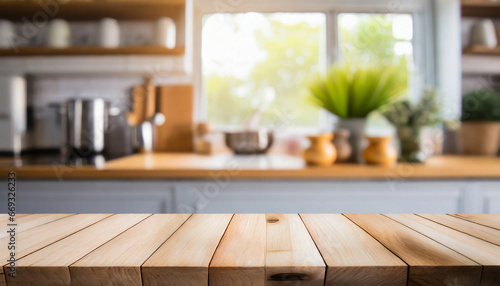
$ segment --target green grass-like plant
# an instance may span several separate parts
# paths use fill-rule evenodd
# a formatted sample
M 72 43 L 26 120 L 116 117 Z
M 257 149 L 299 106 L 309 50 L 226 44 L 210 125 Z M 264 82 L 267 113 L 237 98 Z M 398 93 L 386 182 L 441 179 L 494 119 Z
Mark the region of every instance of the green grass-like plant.
M 324 76 L 320 76 L 309 88 L 311 92 L 311 98 L 314 103 L 341 118 L 364 118 L 371 112 L 393 102 L 407 91 L 408 85 L 408 74 L 406 66 L 406 62 L 402 61 L 402 65 L 374 65 L 366 66 L 347 64 L 336 64 L 331 67 Z

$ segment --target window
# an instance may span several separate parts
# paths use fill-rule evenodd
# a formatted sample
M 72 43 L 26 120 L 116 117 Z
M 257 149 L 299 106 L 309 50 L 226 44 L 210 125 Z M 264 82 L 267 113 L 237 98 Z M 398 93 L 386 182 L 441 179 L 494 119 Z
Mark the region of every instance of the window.
M 411 77 L 409 96 L 417 98 L 424 85 L 435 82 L 435 70 L 433 33 L 432 2 L 425 0 L 400 2 L 398 6 L 391 6 L 389 0 L 376 0 L 362 5 L 351 1 L 325 1 L 321 0 L 299 1 L 279 0 L 252 0 L 232 1 L 222 10 L 203 0 L 194 0 L 194 42 L 192 67 L 195 75 L 195 90 L 198 100 L 198 115 L 201 120 L 209 120 L 219 129 L 225 130 L 244 127 L 256 113 L 263 113 L 259 126 L 266 126 L 290 133 L 300 130 L 310 133 L 333 128 L 332 116 L 308 103 L 306 99 L 308 82 L 319 72 L 324 71 L 327 66 L 338 61 L 374 61 L 406 63 Z M 388 127 L 382 123 L 378 126 Z
M 241 128 L 248 124 L 281 129 L 288 127 L 319 127 L 321 114 L 320 109 L 306 103 L 307 83 L 313 74 L 317 74 L 325 65 L 324 48 L 325 14 L 319 13 L 236 13 L 206 15 L 203 19 L 202 42 L 202 69 L 203 91 L 207 99 L 207 119 L 220 128 Z M 261 120 L 256 118 L 261 116 Z
M 345 58 L 352 61 L 373 62 L 379 61 L 385 63 L 396 63 L 403 58 L 407 61 L 409 68 L 413 67 L 414 62 L 413 55 L 413 20 L 411 14 L 365 14 L 343 13 L 338 16 L 339 30 L 339 45 L 342 53 Z
M 415 62 L 413 50 L 413 18 L 411 14 L 379 14 L 357 13 L 342 13 L 338 15 L 339 39 L 339 48 L 342 60 L 349 61 L 371 63 L 379 62 L 383 64 L 401 64 L 401 61 L 407 65 L 409 73 L 410 94 L 413 87 L 416 91 L 414 76 L 415 78 Z M 392 126 L 381 114 L 374 112 L 368 117 L 368 134 L 388 135 L 394 132 Z

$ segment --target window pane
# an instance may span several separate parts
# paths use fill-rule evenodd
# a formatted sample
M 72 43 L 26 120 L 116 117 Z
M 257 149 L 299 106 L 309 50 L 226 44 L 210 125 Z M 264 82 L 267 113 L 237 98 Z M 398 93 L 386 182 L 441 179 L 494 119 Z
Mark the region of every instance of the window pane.
M 398 62 L 402 57 L 406 58 L 410 69 L 413 65 L 413 48 L 412 44 L 413 36 L 413 19 L 411 14 L 368 14 L 344 13 L 339 15 L 339 40 L 342 53 L 345 59 L 349 61 L 366 62 L 381 62 L 385 63 Z
M 282 129 L 288 127 L 318 127 L 320 122 L 320 110 L 304 102 L 307 91 L 307 82 L 312 74 L 321 70 L 320 50 L 324 50 L 325 15 L 320 13 L 242 13 L 240 14 L 215 14 L 205 16 L 203 20 L 202 51 L 203 90 L 207 99 L 207 119 L 219 127 L 243 127 L 256 110 L 262 111 L 262 120 L 260 126 Z
M 380 63 L 389 64 L 398 64 L 401 60 L 405 60 L 408 68 L 409 80 L 409 93 L 414 87 L 415 65 L 414 60 L 413 41 L 413 17 L 409 14 L 376 14 L 354 13 L 343 13 L 338 16 L 339 30 L 339 47 L 344 59 L 349 62 L 376 64 Z M 373 112 L 368 118 L 367 129 L 368 134 L 376 136 L 382 136 L 391 135 L 394 131 L 392 126 L 382 115 L 377 112 Z

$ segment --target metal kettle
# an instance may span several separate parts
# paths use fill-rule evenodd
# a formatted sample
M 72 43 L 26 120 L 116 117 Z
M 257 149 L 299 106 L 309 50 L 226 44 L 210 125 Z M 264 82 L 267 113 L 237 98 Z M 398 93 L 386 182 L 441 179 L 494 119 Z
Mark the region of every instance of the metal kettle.
M 98 97 L 94 99 L 72 99 L 66 102 L 66 144 L 67 150 L 76 151 L 79 156 L 90 156 L 103 153 L 105 149 L 105 134 L 108 127 L 109 113 L 110 103 Z

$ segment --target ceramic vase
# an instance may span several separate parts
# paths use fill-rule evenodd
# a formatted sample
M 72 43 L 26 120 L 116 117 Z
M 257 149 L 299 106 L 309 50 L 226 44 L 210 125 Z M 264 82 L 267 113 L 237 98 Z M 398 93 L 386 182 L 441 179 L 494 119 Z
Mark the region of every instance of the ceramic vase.
M 103 18 L 99 24 L 99 41 L 98 39 L 99 46 L 106 48 L 116 48 L 120 46 L 120 29 L 118 21 L 114 19 L 110 18 Z
M 394 147 L 390 145 L 392 137 L 367 137 L 368 143 L 369 141 L 369 146 L 364 150 L 363 155 L 365 161 L 368 164 L 387 166 L 394 164 L 397 160 L 397 152 Z
M 337 154 L 336 150 L 332 142 L 333 134 L 322 134 L 315 136 L 307 136 L 311 144 L 309 148 L 304 151 L 303 156 L 304 159 L 308 165 L 321 166 L 329 166 L 333 164 L 336 160 Z
M 68 48 L 71 44 L 71 29 L 69 24 L 67 21 L 60 19 L 55 19 L 50 22 L 48 30 L 47 42 L 47 46 L 54 48 Z
M 366 118 L 351 118 L 349 119 L 340 119 L 336 130 L 343 129 L 347 129 L 350 133 L 349 144 L 351 145 L 352 151 L 351 155 L 348 162 L 359 163 L 363 162 L 362 153 L 365 137 Z
M 333 141 L 332 141 L 336 149 L 337 153 L 337 158 L 336 162 L 347 162 L 350 158 L 352 154 L 352 148 L 350 143 L 349 142 L 350 135 L 350 131 L 346 129 L 340 129 L 334 133 L 334 137 Z
M 500 146 L 500 122 L 463 122 L 461 129 L 459 132 L 462 153 L 468 155 L 492 156 L 490 157 L 497 156 Z
M 156 21 L 155 26 L 155 44 L 159 46 L 167 47 L 167 48 L 171 49 L 175 48 L 176 44 L 176 27 L 174 22 L 171 18 L 165 17 L 161 17 Z
M 5 49 L 14 47 L 15 31 L 14 25 L 12 22 L 5 20 L 0 20 L 0 49 Z
M 473 26 L 471 30 L 471 36 L 470 45 L 486 46 L 492 48 L 497 47 L 498 41 L 495 26 L 492 20 L 488 19 L 483 19 L 476 22 Z

